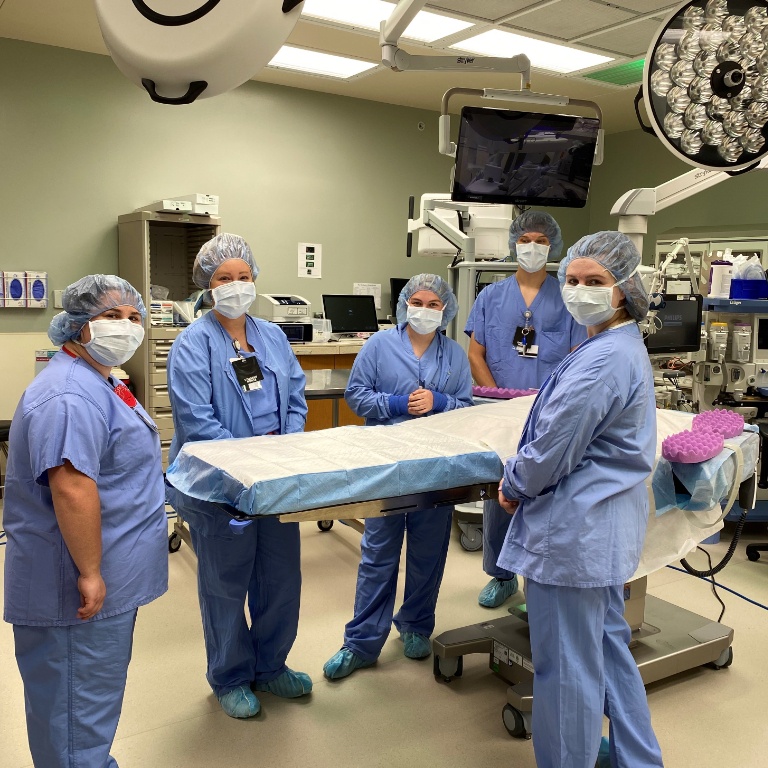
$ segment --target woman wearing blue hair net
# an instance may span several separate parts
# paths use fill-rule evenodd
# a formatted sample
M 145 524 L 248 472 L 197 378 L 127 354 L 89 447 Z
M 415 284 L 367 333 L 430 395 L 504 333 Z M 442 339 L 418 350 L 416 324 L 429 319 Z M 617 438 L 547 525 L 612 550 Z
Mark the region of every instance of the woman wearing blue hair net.
M 159 434 L 155 424 L 126 387 L 111 374 L 111 368 L 127 361 L 143 340 L 144 303 L 128 282 L 113 275 L 90 275 L 68 286 L 63 293 L 63 311 L 53 318 L 48 332 L 53 343 L 63 346 L 22 395 L 11 425 L 3 517 L 7 538 L 4 619 L 14 625 L 16 658 L 24 685 L 29 744 L 35 766 L 101 768 L 118 766 L 109 754 L 121 712 L 137 610 L 167 591 L 167 527 Z
M 175 340 L 168 357 L 168 382 L 175 432 L 169 453 L 172 462 L 186 442 L 301 432 L 304 428 L 307 410 L 304 394 L 305 377 L 284 333 L 274 324 L 246 314 L 256 296 L 254 280 L 258 272 L 250 247 L 241 236 L 223 233 L 203 245 L 194 262 L 193 279 L 198 287 L 211 293 L 213 309 L 186 328 Z M 310 693 L 313 685 L 309 675 L 289 669 L 285 663 L 297 633 L 301 585 L 299 523 L 281 524 L 276 517 L 257 518 L 238 535 L 231 534 L 228 516 L 211 503 L 200 501 L 169 487 L 167 494 L 171 504 L 189 524 L 193 547 L 198 559 L 198 586 L 207 657 L 207 679 L 225 712 L 236 719 L 255 716 L 262 706 L 253 691 L 266 691 L 292 699 Z
M 562 253 L 563 242 L 559 225 L 547 212 L 527 211 L 516 218 L 510 227 L 509 242 L 512 258 L 517 261 L 519 268 L 515 275 L 482 289 L 472 309 L 464 331 L 470 336 L 469 358 L 473 377 L 478 386 L 523 389 L 538 389 L 561 360 L 587 336 L 584 329 L 574 321 L 564 307 L 557 280 L 546 272 L 547 260 L 557 261 Z M 478 604 L 490 608 L 498 607 L 518 591 L 516 575 L 497 563 L 509 524 L 508 516 L 495 500 L 487 500 L 483 507 L 483 569 L 491 579 L 479 594 Z
M 587 328 L 588 339 L 564 359 L 539 391 L 525 426 L 516 455 L 507 461 L 498 500 L 513 516 L 498 563 L 524 576 L 534 673 L 533 743 L 539 768 L 593 768 L 600 749 L 600 766 L 662 767 L 661 752 L 652 727 L 642 679 L 628 646 L 632 632 L 624 618 L 623 588 L 638 567 L 645 536 L 649 504 L 645 483 L 655 463 L 656 415 L 651 367 L 637 323 L 647 315 L 648 299 L 637 271 L 641 256 L 627 236 L 617 232 L 599 232 L 577 241 L 559 267 L 564 303 L 577 322 Z M 610 743 L 600 746 L 603 713 L 610 721 Z
M 344 678 L 359 668 L 372 665 L 380 654 L 394 621 L 403 641 L 405 656 L 416 659 L 424 658 L 431 653 L 429 638 L 434 629 L 436 602 L 447 556 L 453 508 L 448 506 L 385 517 L 367 519 L 361 544 L 362 558 L 359 568 L 353 618 L 345 627 L 343 646 L 324 666 L 324 674 L 331 679 Z M 397 310 L 398 327 L 376 333 L 368 340 L 356 358 L 344 396 L 355 414 L 366 418 L 366 425 L 385 425 L 472 405 L 470 370 L 466 355 L 458 344 L 441 333 L 458 310 L 455 296 L 446 282 L 437 275 L 421 274 L 410 279 L 400 293 Z M 400 556 L 407 531 L 406 583 L 403 606 L 393 617 Z

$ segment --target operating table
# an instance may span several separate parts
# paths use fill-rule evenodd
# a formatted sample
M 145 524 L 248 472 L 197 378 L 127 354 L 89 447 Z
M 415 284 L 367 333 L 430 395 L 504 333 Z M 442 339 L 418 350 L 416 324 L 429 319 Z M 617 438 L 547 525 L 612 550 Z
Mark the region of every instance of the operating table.
M 307 433 L 186 444 L 166 474 L 169 482 L 186 494 L 222 505 L 232 515 L 234 526 L 246 524 L 254 515 L 278 515 L 282 522 L 362 519 L 494 497 L 507 458 L 515 453 L 533 396 L 509 401 L 462 409 L 385 427 L 344 427 Z M 722 528 L 722 519 L 737 498 L 744 509 L 751 509 L 759 440 L 757 433 L 746 431 L 728 444 L 720 456 L 696 468 L 688 464 L 685 486 L 677 481 L 660 455 L 662 439 L 690 427 L 692 414 L 657 410 L 657 470 L 647 483 L 651 505 L 645 546 L 639 569 L 625 590 L 625 614 L 633 630 L 633 651 L 646 684 L 708 662 L 723 668 L 731 663 L 733 630 L 646 594 L 646 575 L 679 559 Z M 461 675 L 464 654 L 488 652 L 491 668 L 510 684 L 503 720 L 512 736 L 529 736 L 533 669 L 526 617 L 511 615 L 443 633 L 433 640 L 435 675 L 445 681 Z M 724 488 L 729 498 L 724 511 L 721 502 Z

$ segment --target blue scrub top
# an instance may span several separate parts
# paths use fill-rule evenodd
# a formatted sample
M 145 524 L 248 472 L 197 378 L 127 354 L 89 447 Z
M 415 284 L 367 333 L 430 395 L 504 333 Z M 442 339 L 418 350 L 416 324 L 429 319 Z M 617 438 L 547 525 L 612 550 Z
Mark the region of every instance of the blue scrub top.
M 63 626 L 83 623 L 76 615 L 81 603 L 77 585 L 79 573 L 67 549 L 57 523 L 46 471 L 70 461 L 73 467 L 96 482 L 101 504 L 102 554 L 101 573 L 107 589 L 103 608 L 90 621 L 128 612 L 161 596 L 167 589 L 167 526 L 159 435 L 112 391 L 119 382 L 110 376 L 110 384 L 86 361 L 58 352 L 22 395 L 11 425 L 3 518 L 8 539 L 5 562 L 5 620 L 14 624 L 37 626 Z M 139 404 L 135 409 L 150 424 L 154 423 Z
M 502 489 L 507 498 L 521 501 L 512 519 L 497 565 L 540 583 L 573 587 L 600 587 L 624 584 L 638 568 L 646 531 L 649 503 L 646 482 L 654 466 L 657 437 L 652 368 L 637 325 L 633 322 L 600 333 L 584 342 L 558 366 L 536 397 L 525 426 L 516 455 L 507 460 Z
M 266 345 L 261 335 L 257 330 L 254 323 L 246 322 L 246 335 L 249 345 L 256 351 L 252 353 L 241 350 L 242 357 L 255 357 L 264 377 L 261 383 L 261 389 L 250 391 L 245 398 L 250 409 L 251 421 L 254 435 L 263 435 L 280 431 L 279 406 L 279 399 L 276 375 L 266 362 Z
M 168 359 L 168 382 L 175 432 L 169 452 L 169 461 L 173 461 L 186 442 L 248 437 L 276 430 L 264 428 L 273 422 L 264 398 L 264 414 L 254 407 L 254 399 L 267 391 L 244 393 L 237 380 L 230 360 L 234 355 L 231 339 L 216 318 L 214 312 L 209 312 L 186 328 L 173 343 Z M 284 434 L 303 431 L 308 409 L 304 394 L 305 376 L 285 335 L 276 324 L 246 315 L 247 339 L 253 348 L 263 372 L 270 371 L 274 377 L 273 404 L 277 417 L 277 432 Z M 183 494 L 170 486 L 166 492 L 169 503 L 176 509 L 182 509 L 185 517 L 202 535 L 211 535 L 220 529 L 221 511 L 214 505 Z
M 475 340 L 486 349 L 486 362 L 497 386 L 503 388 L 538 389 L 554 369 L 572 349 L 586 339 L 586 329 L 575 321 L 564 306 L 558 280 L 548 274 L 529 308 L 526 304 L 515 276 L 487 286 L 481 291 L 472 308 L 465 329 L 467 335 L 474 333 Z M 528 309 L 533 313 L 529 323 L 535 328 L 535 344 L 539 346 L 538 358 L 521 357 L 516 351 L 513 340 L 517 328 L 527 324 L 523 313 Z
M 356 357 L 344 396 L 351 409 L 358 415 L 366 419 L 366 425 L 394 424 L 416 417 L 406 414 L 392 417 L 389 407 L 389 395 L 406 395 L 421 387 L 441 392 L 447 396 L 445 411 L 472 405 L 472 383 L 467 356 L 458 343 L 438 332 L 420 359 L 415 355 L 407 331 L 407 324 L 403 323 L 394 328 L 377 332 L 364 345 Z

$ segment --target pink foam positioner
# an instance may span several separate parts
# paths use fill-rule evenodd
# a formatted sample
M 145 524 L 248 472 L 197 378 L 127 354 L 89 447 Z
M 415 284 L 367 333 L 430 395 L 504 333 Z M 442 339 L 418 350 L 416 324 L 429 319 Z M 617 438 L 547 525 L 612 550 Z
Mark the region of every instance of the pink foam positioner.
M 721 434 L 700 429 L 695 431 L 684 431 L 670 436 L 662 441 L 662 456 L 670 462 L 691 463 L 699 463 L 715 457 L 723 450 L 724 439 Z
M 511 399 L 519 397 L 534 395 L 539 390 L 531 389 L 519 389 L 501 388 L 482 386 L 473 386 L 472 391 L 474 396 L 501 399 Z
M 692 430 L 697 431 L 701 429 L 719 433 L 726 439 L 736 437 L 742 433 L 744 426 L 744 420 L 742 416 L 732 411 L 721 409 L 715 409 L 715 410 L 702 412 L 694 417 Z

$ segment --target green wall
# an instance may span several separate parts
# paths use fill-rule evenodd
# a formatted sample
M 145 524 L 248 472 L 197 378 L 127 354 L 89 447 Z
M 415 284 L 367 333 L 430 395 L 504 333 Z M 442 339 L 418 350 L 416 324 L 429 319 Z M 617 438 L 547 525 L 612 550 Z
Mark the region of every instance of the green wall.
M 618 198 L 630 189 L 644 187 L 654 187 L 693 169 L 678 160 L 655 138 L 637 129 L 607 136 L 604 164 L 595 169 L 590 196 L 590 231 L 618 228 L 618 217 L 610 215 L 610 210 Z M 645 263 L 652 262 L 656 236 L 673 228 L 683 227 L 692 229 L 728 225 L 745 225 L 745 229 L 768 226 L 768 175 L 764 172 L 752 172 L 729 179 L 697 195 L 670 207 L 649 218 L 643 253 Z
M 321 293 L 351 293 L 353 282 L 378 282 L 388 294 L 390 276 L 405 277 L 424 270 L 447 274 L 447 259 L 405 259 L 407 196 L 447 190 L 451 161 L 437 152 L 437 115 L 433 112 L 251 82 L 229 93 L 185 107 L 160 107 L 121 75 L 108 57 L 0 38 L 0 206 L 5 224 L 0 241 L 0 269 L 47 269 L 51 292 L 88 273 L 117 271 L 117 216 L 160 198 L 195 192 L 219 194 L 223 228 L 247 237 L 261 269 L 259 292 L 295 292 L 319 306 Z M 45 331 L 55 310 L 7 309 L 0 310 L 0 332 Z M 313 280 L 297 278 L 297 242 L 320 242 L 323 246 L 323 279 Z

